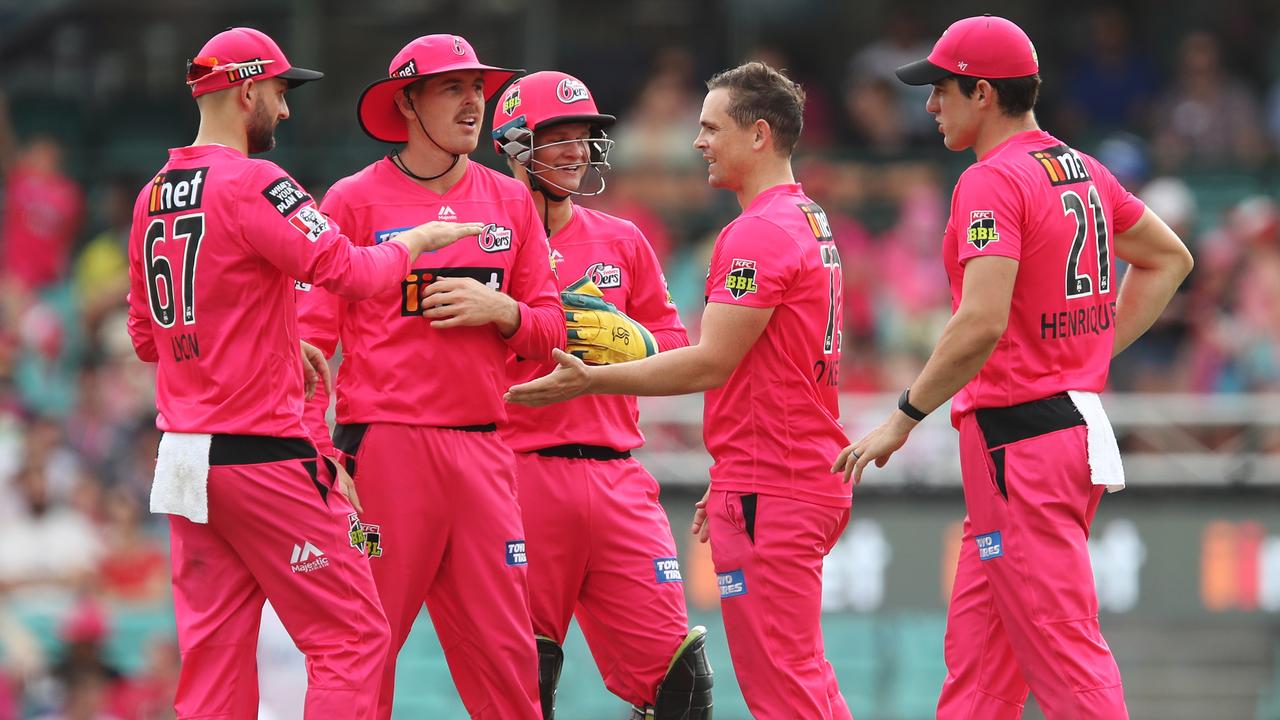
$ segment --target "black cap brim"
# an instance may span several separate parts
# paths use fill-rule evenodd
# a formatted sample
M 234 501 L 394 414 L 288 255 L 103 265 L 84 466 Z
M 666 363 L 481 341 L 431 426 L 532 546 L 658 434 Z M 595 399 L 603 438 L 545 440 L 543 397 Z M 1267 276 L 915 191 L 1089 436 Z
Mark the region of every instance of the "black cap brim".
M 585 123 L 603 128 L 607 128 L 613 125 L 616 121 L 616 117 L 611 115 L 601 114 L 583 114 L 579 115 L 569 115 L 557 117 L 541 122 L 535 130 L 540 129 L 547 128 L 552 126 L 573 123 Z
M 318 71 L 297 67 L 292 67 L 276 76 L 274 76 L 286 80 L 289 88 L 295 88 L 304 83 L 311 81 L 318 80 L 324 77 L 323 73 Z
M 915 62 L 904 65 L 896 69 L 895 74 L 900 81 L 906 84 L 916 86 L 931 85 L 953 75 L 953 73 L 932 63 L 926 58 Z

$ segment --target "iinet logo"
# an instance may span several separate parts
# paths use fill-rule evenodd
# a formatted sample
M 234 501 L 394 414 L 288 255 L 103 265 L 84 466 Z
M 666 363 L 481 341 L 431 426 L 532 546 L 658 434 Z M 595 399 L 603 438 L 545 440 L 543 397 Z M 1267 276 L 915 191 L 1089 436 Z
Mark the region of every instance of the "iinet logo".
M 313 544 L 308 541 L 301 546 L 294 544 L 290 563 L 293 573 L 308 573 L 328 566 L 329 562 L 322 551 Z

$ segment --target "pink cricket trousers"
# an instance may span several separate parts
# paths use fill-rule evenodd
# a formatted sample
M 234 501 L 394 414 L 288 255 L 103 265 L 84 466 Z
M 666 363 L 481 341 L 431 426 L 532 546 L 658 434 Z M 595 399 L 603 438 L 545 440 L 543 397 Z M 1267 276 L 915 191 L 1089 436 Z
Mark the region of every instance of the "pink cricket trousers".
M 651 705 L 669 664 L 688 630 L 682 578 L 668 518 L 658 499 L 658 483 L 633 457 L 603 460 L 542 456 L 536 453 L 518 453 L 517 478 L 529 548 L 529 586 L 535 633 L 563 643 L 571 618 L 575 614 L 608 690 L 635 706 Z
M 758 720 L 851 720 L 852 716 L 825 655 L 821 624 L 822 562 L 848 523 L 851 509 L 823 506 L 780 496 L 712 490 L 707 505 L 712 558 L 719 586 L 724 627 L 737 680 L 752 716 Z
M 181 516 L 170 515 L 172 580 L 178 637 L 182 660 L 174 711 L 181 720 L 207 719 L 251 720 L 257 717 L 259 700 L 256 656 L 263 601 L 268 599 L 306 659 L 308 681 L 304 716 L 310 720 L 367 720 L 374 715 L 382 666 L 391 639 L 362 548 L 355 546 L 348 531 L 355 510 L 338 492 L 330 490 L 331 472 L 318 469 L 317 451 L 308 440 L 215 434 L 212 442 L 208 483 L 208 524 L 196 524 Z
M 374 424 L 338 426 L 333 440 L 355 478 L 371 552 L 369 562 L 391 633 L 391 646 L 383 669 L 378 718 L 391 718 L 397 656 L 425 602 L 459 694 L 470 717 L 488 720 L 540 720 L 538 664 L 526 583 L 526 543 L 516 491 L 513 455 L 492 426 L 449 428 Z
M 1105 488 L 1091 484 L 1085 423 L 1069 397 L 1062 395 L 1007 408 L 982 409 L 961 418 L 960 451 L 967 516 L 949 611 L 944 652 L 948 671 L 938 703 L 939 720 L 1000 720 L 1020 718 L 1029 688 L 1049 720 L 1120 720 L 1128 717 L 1118 667 L 1099 629 L 1097 600 L 1087 545 L 1090 524 Z

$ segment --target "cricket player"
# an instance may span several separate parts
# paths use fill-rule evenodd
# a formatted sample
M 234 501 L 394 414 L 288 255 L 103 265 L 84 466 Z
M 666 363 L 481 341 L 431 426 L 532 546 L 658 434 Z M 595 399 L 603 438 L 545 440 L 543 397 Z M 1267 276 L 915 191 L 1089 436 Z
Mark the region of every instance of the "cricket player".
M 177 718 L 256 718 L 258 707 L 256 652 L 261 611 L 268 598 L 307 660 L 306 718 L 372 718 L 389 632 L 363 552 L 347 535 L 352 522 L 358 525 L 347 485 L 331 482 L 335 468 L 322 469 L 302 421 L 304 397 L 320 376 L 300 359 L 294 295 L 294 281 L 309 283 L 355 299 L 395 289 L 416 256 L 480 231 L 480 226 L 436 223 L 415 228 L 377 248 L 356 248 L 293 179 L 274 163 L 246 157 L 272 149 L 276 124 L 289 117 L 285 91 L 323 74 L 291 65 L 272 38 L 250 28 L 232 28 L 211 38 L 189 65 L 188 82 L 200 110 L 200 127 L 193 145 L 169 150 L 169 159 L 136 200 L 129 243 L 130 288 L 128 330 L 140 360 L 157 363 L 157 426 L 163 431 L 152 494 L 151 510 L 170 514 L 172 582 L 182 666 L 175 704 Z M 316 353 L 308 361 L 323 369 L 323 358 Z
M 364 130 L 375 139 L 404 146 L 332 186 L 321 207 L 346 228 L 357 245 L 377 246 L 423 221 L 443 220 L 481 223 L 478 237 L 420 257 L 395 290 L 352 303 L 315 288 L 298 292 L 303 337 L 331 355 L 340 340 L 344 353 L 337 381 L 337 422 L 333 442 L 361 489 L 366 548 L 393 639 L 381 686 L 379 718 L 391 717 L 397 654 L 425 602 L 465 708 L 473 718 L 516 720 L 539 717 L 536 652 L 526 589 L 527 547 L 517 498 L 513 454 L 496 432 L 506 417 L 502 397 L 509 353 L 538 362 L 565 343 L 564 319 L 543 227 L 528 190 L 516 180 L 468 160 L 480 140 L 485 105 L 517 72 L 481 64 L 465 38 L 446 34 L 417 37 L 394 56 L 386 78 L 373 82 L 359 99 L 358 116 Z M 316 443 L 328 446 L 323 397 L 309 407 L 308 424 Z
M 838 417 L 837 391 L 840 344 L 842 278 L 839 258 L 826 216 L 794 180 L 790 160 L 802 128 L 804 93 L 798 85 L 764 63 L 754 62 L 718 74 L 709 81 L 695 146 L 707 162 L 710 185 L 735 192 L 743 212 L 717 237 L 706 287 L 707 300 L 699 343 L 628 363 L 592 367 L 568 353 L 556 353 L 559 366 L 548 376 L 510 388 L 508 400 L 538 406 L 585 394 L 666 395 L 705 391 L 704 440 L 714 460 L 709 491 L 699 503 L 692 529 L 705 541 L 709 537 L 720 590 L 726 634 L 737 678 L 752 715 L 763 720 L 851 718 L 824 652 L 820 620 L 822 562 L 849 521 L 851 491 L 831 469 L 828 458 L 846 442 Z
M 688 629 L 682 582 L 673 536 L 654 479 L 630 453 L 643 443 L 634 396 L 593 396 L 546 408 L 511 405 L 501 434 L 516 454 L 518 487 L 529 551 L 529 590 L 540 665 L 539 679 L 544 720 L 554 717 L 554 696 L 563 660 L 562 646 L 572 616 L 576 616 L 608 689 L 633 705 L 635 718 L 694 720 L 711 717 L 711 671 L 705 656 L 705 628 Z M 617 364 L 689 344 L 653 249 L 634 223 L 573 204 L 572 197 L 602 193 L 611 141 L 604 131 L 616 118 L 600 113 L 586 85 L 562 72 L 537 72 L 515 81 L 496 105 L 492 135 L 517 179 L 529 187 L 547 229 L 564 302 L 569 351 L 591 364 Z M 509 376 L 518 383 L 545 375 L 555 364 L 512 357 Z
M 1020 717 L 1029 688 L 1048 718 L 1113 720 L 1128 717 L 1119 670 L 1099 629 L 1097 602 L 1087 545 L 1089 527 L 1106 485 L 1118 491 L 1124 482 L 1116 441 L 1097 395 L 1105 387 L 1110 359 L 1134 341 L 1156 320 L 1192 266 L 1192 258 L 1178 237 L 1095 160 L 1039 129 L 1033 112 L 1040 82 L 1036 52 L 1024 31 L 1006 19 L 986 15 L 957 21 L 942 35 L 927 58 L 897 70 L 903 83 L 934 86 L 927 104 L 950 151 L 972 150 L 978 160 L 962 174 L 954 191 L 942 250 L 955 311 L 921 374 L 902 395 L 889 420 L 839 454 L 834 467 L 858 479 L 870 461 L 882 467 L 926 415 L 951 398 L 951 419 L 960 434 L 960 456 L 967 514 L 948 618 L 945 651 L 948 672 L 938 705 L 938 718 L 996 720 Z M 1115 279 L 1116 256 L 1130 264 L 1121 284 Z

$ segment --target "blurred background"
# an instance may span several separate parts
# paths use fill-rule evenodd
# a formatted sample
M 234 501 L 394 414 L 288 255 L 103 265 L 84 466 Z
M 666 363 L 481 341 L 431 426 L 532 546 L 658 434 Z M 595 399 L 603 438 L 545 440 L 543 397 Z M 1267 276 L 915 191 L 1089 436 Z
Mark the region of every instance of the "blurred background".
M 1280 6 L 1271 0 L 1081 2 L 869 0 L 619 0 L 606 4 L 581 0 L 219 0 L 0 0 L 0 491 L 0 718 L 169 719 L 178 666 L 168 586 L 166 523 L 145 510 L 155 447 L 152 369 L 135 360 L 124 327 L 129 212 L 135 195 L 174 147 L 194 138 L 197 113 L 183 82 L 184 64 L 211 35 L 230 25 L 250 24 L 274 35 L 295 63 L 324 70 L 328 78 L 289 95 L 292 112 L 272 156 L 319 196 L 328 184 L 388 152 L 357 129 L 354 100 L 411 37 L 440 31 L 465 35 L 489 64 L 570 71 L 591 86 L 603 111 L 619 115 L 608 192 L 591 204 L 637 222 L 662 258 L 674 297 L 695 334 L 714 234 L 738 212 L 732 196 L 707 189 L 701 159 L 691 148 L 706 77 L 752 57 L 786 68 L 808 91 L 807 122 L 796 160 L 797 175 L 831 219 L 844 258 L 843 415 L 851 437 L 870 429 L 919 370 L 950 311 L 939 249 L 952 183 L 973 155 L 946 153 L 923 106 L 927 92 L 895 84 L 891 69 L 927 54 L 932 40 L 955 18 L 991 11 L 1021 23 L 1038 45 L 1044 83 L 1038 115 L 1045 129 L 1101 160 L 1182 235 L 1197 257 L 1196 269 L 1159 324 L 1115 363 L 1106 403 L 1126 454 L 1130 488 L 1102 503 L 1091 542 L 1105 632 L 1122 666 L 1133 718 L 1280 718 L 1280 179 Z M 930 417 L 888 469 L 873 471 L 857 491 L 852 523 L 826 564 L 826 645 L 855 716 L 862 720 L 930 718 L 941 679 L 945 606 L 963 513 L 954 435 L 941 410 Z M 719 720 L 747 719 L 725 648 L 710 557 L 685 531 L 711 464 L 701 444 L 701 399 L 696 397 L 645 402 L 646 462 L 661 481 L 681 552 L 691 615 L 712 629 Z M 397 718 L 464 718 L 425 616 L 401 657 Z M 304 675 L 297 651 L 268 612 L 261 649 L 263 718 L 299 718 Z M 624 719 L 627 709 L 605 691 L 579 634 L 573 636 L 559 698 L 564 720 Z M 499 159 L 484 142 L 474 159 L 497 167 Z

